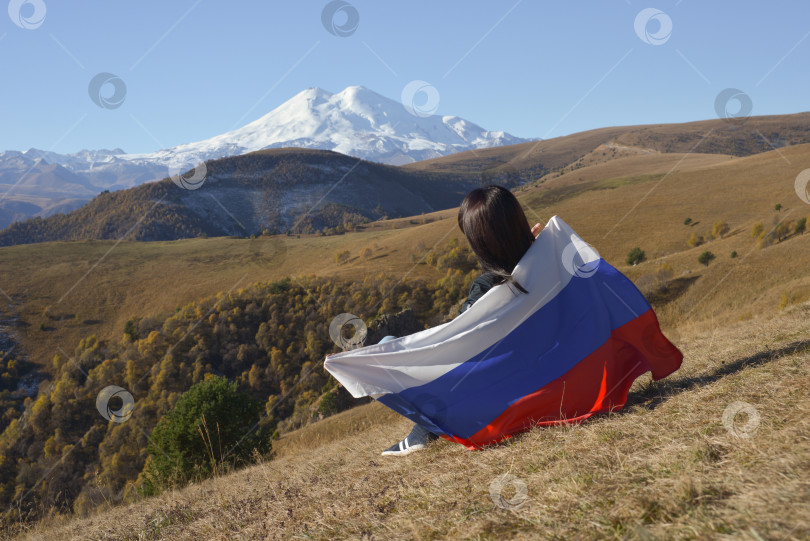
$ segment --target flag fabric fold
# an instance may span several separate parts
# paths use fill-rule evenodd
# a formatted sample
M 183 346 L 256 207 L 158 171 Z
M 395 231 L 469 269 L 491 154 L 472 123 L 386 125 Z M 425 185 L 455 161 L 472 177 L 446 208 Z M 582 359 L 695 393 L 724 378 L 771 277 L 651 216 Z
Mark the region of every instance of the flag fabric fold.
M 505 284 L 493 287 L 472 306 L 450 322 L 387 342 L 331 355 L 325 360 L 325 367 L 354 397 L 371 396 L 395 411 L 447 438 L 474 449 L 500 440 L 537 425 L 579 422 L 595 414 L 622 408 L 634 379 L 649 371 L 656 381 L 679 369 L 683 355 L 662 333 L 651 306 L 631 281 L 605 261 L 559 217 L 552 217 L 511 274 L 529 293 L 522 293 Z

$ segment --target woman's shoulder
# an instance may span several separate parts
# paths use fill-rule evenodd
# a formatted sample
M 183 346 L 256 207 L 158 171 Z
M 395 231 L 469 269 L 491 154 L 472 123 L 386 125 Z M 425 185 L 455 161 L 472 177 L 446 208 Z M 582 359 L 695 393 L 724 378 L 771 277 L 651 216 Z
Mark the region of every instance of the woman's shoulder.
M 471 287 L 469 297 L 475 297 L 474 300 L 476 300 L 495 285 L 499 283 L 495 275 L 487 272 L 484 272 L 475 279 Z
M 484 272 L 473 281 L 467 298 L 460 308 L 460 313 L 462 313 L 471 306 L 489 290 L 495 285 L 499 283 L 496 276 L 488 272 Z
M 495 285 L 498 283 L 495 275 L 488 272 L 484 272 L 474 280 L 473 284 L 485 287 L 488 289 Z

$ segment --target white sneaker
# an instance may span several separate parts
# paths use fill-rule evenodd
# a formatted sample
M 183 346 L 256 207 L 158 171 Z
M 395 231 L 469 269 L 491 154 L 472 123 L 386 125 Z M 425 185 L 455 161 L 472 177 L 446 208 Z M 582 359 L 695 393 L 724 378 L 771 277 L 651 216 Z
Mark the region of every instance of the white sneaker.
M 398 443 L 393 445 L 380 454 L 384 456 L 402 456 L 407 455 L 413 452 L 425 449 L 427 444 L 439 438 L 440 437 L 428 431 L 419 425 L 415 424 L 411 432 L 408 436 Z

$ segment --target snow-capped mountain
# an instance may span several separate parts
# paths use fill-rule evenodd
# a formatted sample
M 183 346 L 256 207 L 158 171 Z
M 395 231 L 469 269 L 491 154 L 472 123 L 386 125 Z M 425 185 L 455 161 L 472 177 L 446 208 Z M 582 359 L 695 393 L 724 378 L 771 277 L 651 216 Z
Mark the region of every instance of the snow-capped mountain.
M 434 115 L 423 117 L 410 114 L 401 103 L 385 97 L 361 86 L 352 86 L 335 95 L 319 88 L 310 88 L 301 92 L 271 112 L 241 128 L 198 142 L 185 144 L 150 154 L 123 156 L 135 160 L 142 159 L 162 163 L 169 163 L 180 156 L 195 155 L 210 159 L 268 148 L 289 147 L 301 147 L 331 150 L 372 161 L 397 165 L 451 154 L 459 151 L 527 142 L 502 131 L 489 131 L 459 117 Z
M 62 210 L 68 200 L 73 208 L 104 190 L 117 190 L 164 178 L 192 168 L 200 161 L 243 154 L 267 148 L 298 147 L 331 150 L 367 160 L 396 165 L 447 155 L 460 151 L 527 142 L 502 131 L 490 131 L 456 116 L 418 116 L 410 113 L 402 103 L 385 97 L 361 86 L 352 86 L 334 94 L 319 88 L 308 88 L 260 118 L 240 128 L 204 140 L 144 154 L 128 154 L 120 149 L 83 150 L 72 154 L 60 154 L 32 148 L 25 152 L 7 151 L 0 154 L 0 227 L 5 227 L 12 221 L 34 215 L 46 216 Z M 47 165 L 62 166 L 61 177 L 71 176 L 71 181 L 56 191 L 51 178 L 48 191 L 40 191 L 39 173 Z M 47 170 L 50 177 L 60 177 Z

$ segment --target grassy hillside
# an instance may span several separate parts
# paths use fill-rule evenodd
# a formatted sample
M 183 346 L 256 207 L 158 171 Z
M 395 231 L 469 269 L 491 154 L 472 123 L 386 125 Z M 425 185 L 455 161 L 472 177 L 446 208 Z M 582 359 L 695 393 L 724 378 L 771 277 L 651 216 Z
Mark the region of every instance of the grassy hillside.
M 748 232 L 757 221 L 771 227 L 775 220 L 791 221 L 810 214 L 810 209 L 797 198 L 792 184 L 797 173 L 810 166 L 810 145 L 802 145 L 743 158 L 703 155 L 635 155 L 587 167 L 517 191 L 531 221 L 543 222 L 556 213 L 569 223 L 609 261 L 635 279 L 654 272 L 662 259 L 672 266 L 675 277 L 690 285 L 662 315 L 663 324 L 676 323 L 680 317 L 735 319 L 775 308 L 784 294 L 796 299 L 810 292 L 806 269 L 810 235 L 798 236 L 760 251 Z M 58 352 L 58 347 L 68 350 L 89 334 L 118 339 L 130 317 L 173 312 L 177 307 L 205 296 L 258 281 L 305 275 L 358 277 L 380 272 L 411 278 L 439 278 L 432 266 L 411 263 L 411 253 L 421 256 L 436 243 L 460 237 L 453 209 L 415 217 L 373 222 L 344 235 L 326 236 L 309 235 L 264 237 L 255 239 L 213 238 L 150 243 L 102 241 L 39 244 L 0 248 L 0 271 L 5 278 L 2 288 L 13 300 L 5 309 L 17 315 L 16 335 L 33 362 L 46 363 Z M 686 245 L 692 232 L 708 239 L 713 223 L 724 219 L 732 230 L 726 235 L 696 248 Z M 634 245 L 645 249 L 648 260 L 635 267 L 626 266 L 623 259 Z M 708 249 L 718 256 L 707 268 L 697 263 L 698 255 Z M 345 264 L 335 265 L 334 255 L 348 250 L 351 256 Z M 780 212 L 773 211 L 777 202 L 785 206 Z M 371 253 L 367 258 L 360 255 L 367 247 Z M 739 258 L 730 259 L 731 251 L 739 252 Z
M 620 539 L 804 539 L 810 536 L 810 485 L 806 476 L 810 463 L 810 402 L 806 390 L 810 382 L 810 304 L 724 326 L 685 324 L 677 344 L 686 354 L 683 368 L 668 378 L 654 383 L 645 375 L 635 383 L 624 411 L 592 419 L 579 426 L 536 429 L 485 451 L 470 451 L 442 440 L 426 451 L 402 458 L 379 457 L 379 451 L 408 431 L 409 422 L 375 403 L 351 410 L 287 435 L 277 446 L 277 457 L 253 467 L 127 506 L 72 520 L 54 519 L 34 527 L 23 538 L 132 540 L 389 538 L 550 539 L 593 538 Z M 743 412 L 724 425 L 723 413 L 738 400 L 752 406 L 759 421 L 749 421 Z M 510 481 L 498 488 L 504 474 Z
M 645 535 L 630 525 L 645 521 L 666 538 L 668 524 L 705 533 L 741 532 L 728 524 L 750 512 L 748 504 L 727 509 L 726 492 L 748 497 L 747 478 L 717 493 L 668 475 L 692 470 L 698 462 L 683 462 L 673 471 L 638 454 L 629 462 L 641 465 L 649 491 L 621 491 L 640 473 L 616 474 L 603 454 L 592 458 L 602 481 L 611 481 L 602 493 L 613 508 L 621 495 L 631 498 L 626 516 L 589 501 L 593 481 L 583 480 L 579 493 L 568 484 L 577 464 L 565 461 L 600 440 L 632 453 L 631 442 L 649 433 L 673 433 L 658 405 L 676 400 L 676 411 L 696 411 L 706 418 L 705 395 L 697 393 L 696 374 L 722 390 L 727 375 L 715 363 L 762 364 L 761 344 L 783 344 L 798 340 L 810 292 L 808 235 L 788 229 L 777 239 L 751 237 L 751 229 L 760 222 L 765 233 L 810 215 L 810 208 L 794 194 L 795 174 L 810 167 L 810 143 L 744 157 L 702 153 L 668 153 L 611 142 L 601 143 L 564 168 L 538 177 L 516 191 L 531 222 L 544 222 L 555 213 L 565 220 L 606 259 L 636 281 L 654 305 L 665 331 L 692 356 L 674 382 L 638 387 L 636 397 L 653 416 L 637 432 L 633 420 L 610 427 L 610 437 L 591 433 L 558 459 L 561 469 L 529 486 L 551 485 L 556 498 L 541 509 L 574 513 L 573 524 L 599 535 Z M 369 320 L 387 300 L 394 307 L 408 299 L 393 284 L 411 285 L 420 279 L 437 284 L 443 272 L 423 261 L 430 250 L 460 238 L 454 208 L 422 215 L 370 222 L 342 235 L 279 235 L 254 238 L 199 238 L 167 242 L 99 241 L 55 242 L 0 248 L 3 320 L 19 343 L 19 351 L 47 371 L 56 366 L 65 386 L 56 385 L 42 406 L 28 405 L 36 417 L 58 424 L 61 417 L 90 418 L 97 379 L 154 356 L 148 390 L 151 419 L 122 424 L 105 446 L 106 460 L 101 470 L 84 472 L 82 490 L 88 493 L 94 476 L 133 461 L 125 452 L 141 449 L 153 421 L 206 365 L 267 392 L 246 368 L 253 353 L 236 345 L 250 345 L 260 322 L 256 305 L 269 311 L 274 299 L 250 296 L 269 287 L 249 285 L 289 277 L 296 292 L 283 325 L 323 336 L 330 316 L 347 310 Z M 324 443 L 328 458 L 341 446 L 369 455 L 364 440 L 397 439 L 403 422 L 369 407 L 284 437 L 276 446 L 280 461 L 263 463 L 264 471 L 286 464 L 300 484 L 322 494 L 339 519 L 295 520 L 294 532 L 269 499 L 254 504 L 271 515 L 273 532 L 320 537 L 403 531 L 411 524 L 404 518 L 414 505 L 423 514 L 414 524 L 440 523 L 426 534 L 456 536 L 462 515 L 481 527 L 472 536 L 529 535 L 529 525 L 545 527 L 563 539 L 572 533 L 543 514 L 511 520 L 481 519 L 481 507 L 443 496 L 434 504 L 419 505 L 419 495 L 439 494 L 424 469 L 419 485 L 402 476 L 396 490 L 379 485 L 371 495 L 371 515 L 349 503 L 335 505 L 337 486 L 356 497 L 369 484 L 352 485 L 350 480 L 361 463 L 341 462 L 315 470 L 297 469 L 292 458 Z M 235 519 L 211 510 L 211 501 L 202 497 L 200 507 L 184 507 L 165 516 L 146 501 L 132 517 L 142 521 L 142 537 L 172 536 L 173 527 L 210 515 L 217 523 L 188 531 L 225 537 L 219 526 Z M 39 469 L 46 472 L 58 449 L 69 450 L 73 435 L 63 432 L 47 441 L 41 432 L 5 434 L 4 442 L 12 442 L 21 478 L 33 482 Z M 285 391 L 308 366 L 299 361 L 322 346 L 304 348 L 304 337 L 290 334 L 289 362 L 271 394 Z M 543 447 L 543 434 L 569 435 L 577 430 L 555 429 L 518 439 L 530 443 L 527 453 L 508 454 L 509 444 L 481 456 L 502 458 L 534 474 L 541 470 L 523 456 Z M 736 454 L 717 462 L 700 482 L 715 487 L 753 457 Z M 361 303 L 354 294 L 321 296 L 340 282 L 369 285 Z M 464 455 L 436 451 L 444 472 L 470 466 Z M 150 321 L 139 341 L 122 336 L 129 319 Z M 692 453 L 694 421 L 691 417 L 674 448 Z M 442 308 L 463 297 L 457 282 L 443 287 Z M 656 500 L 659 489 L 686 495 L 674 507 Z M 632 267 L 624 259 L 633 247 L 643 248 L 647 259 Z M 49 498 L 70 500 L 57 490 L 63 478 L 48 477 Z M 806 443 L 806 424 L 778 436 Z M 761 534 L 783 524 L 740 520 Z M 336 530 L 347 515 L 361 516 L 357 530 Z M 755 394 L 755 385 L 746 378 L 727 388 Z M 470 497 L 478 493 L 459 477 L 453 489 Z M 789 392 L 778 399 L 802 409 L 808 404 Z M 793 469 L 763 469 L 761 474 L 789 477 Z M 166 351 L 160 334 L 185 346 Z M 582 521 L 593 509 L 602 514 L 594 526 Z M 304 403 L 316 397 L 323 380 L 315 380 Z M 770 510 L 774 501 L 791 499 L 778 491 L 762 508 Z M 648 448 L 667 453 L 666 441 L 654 440 Z M 99 476 L 99 503 L 111 492 Z M 697 261 L 705 250 L 716 256 L 707 266 Z M 381 469 L 375 451 L 362 464 Z M 784 462 L 808 459 L 799 452 L 785 455 Z M 403 516 L 387 520 L 403 500 Z M 295 502 L 301 489 L 285 484 Z M 766 372 L 760 382 L 770 385 L 775 372 Z M 209 334 L 225 345 L 212 350 Z M 793 374 L 795 382 L 806 381 L 806 371 Z M 722 234 L 713 234 L 719 221 L 727 225 Z M 570 494 L 587 499 L 582 509 Z M 75 354 L 79 369 L 64 361 Z M 213 302 L 216 319 L 203 308 Z M 437 515 L 457 517 L 444 525 Z M 715 355 L 717 344 L 725 344 L 721 358 Z M 792 365 L 773 363 L 786 374 Z M 687 242 L 690 237 L 703 237 L 701 244 Z M 190 325 L 205 313 L 203 325 Z M 703 500 L 719 506 L 701 509 Z M 795 354 L 806 358 L 806 344 Z M 242 317 L 253 318 L 242 330 Z M 356 435 L 337 441 L 345 431 Z M 488 474 L 496 475 L 491 457 Z M 614 431 L 631 436 L 614 439 Z M 694 453 L 721 453 L 701 448 Z M 80 376 L 82 365 L 92 377 Z M 373 289 L 379 300 L 366 298 Z
M 750 117 L 743 125 L 730 124 L 722 120 L 711 120 L 674 124 L 662 124 L 601 128 L 534 142 L 458 153 L 449 156 L 408 164 L 405 169 L 428 171 L 480 172 L 517 171 L 529 178 L 558 170 L 576 162 L 601 145 L 607 145 L 610 153 L 619 153 L 624 146 L 653 152 L 672 153 L 694 152 L 743 156 L 770 151 L 776 148 L 810 142 L 810 112 L 797 114 Z
M 377 315 L 383 319 L 409 308 L 412 320 L 400 322 L 401 333 L 411 333 L 439 323 L 460 302 L 475 276 L 473 257 L 455 258 L 454 269 L 437 283 L 376 276 L 359 280 L 309 277 L 257 283 L 194 301 L 167 316 L 132 317 L 119 339 L 101 340 L 91 335 L 70 349 L 62 349 L 45 368 L 48 381 L 41 383 L 37 397 L 24 399 L 22 414 L 7 415 L 14 405 L 4 405 L 0 434 L 0 520 L 3 528 L 21 521 L 29 521 L 56 512 L 87 512 L 104 504 L 128 502 L 140 495 L 156 493 L 176 483 L 167 469 L 150 469 L 160 457 L 149 444 L 159 422 L 172 410 L 181 395 L 213 374 L 228 378 L 242 395 L 246 410 L 254 416 L 214 453 L 230 455 L 241 464 L 252 461 L 253 445 L 241 440 L 257 428 L 264 443 L 277 432 L 283 433 L 356 404 L 319 365 L 325 356 L 336 349 L 330 337 L 330 322 L 340 312 Z M 97 412 L 99 391 L 112 385 L 126 388 L 136 406 L 122 423 L 110 423 Z M 203 457 L 189 454 L 183 483 L 206 477 L 193 467 Z M 196 427 L 191 427 L 190 441 L 197 442 Z M 13 356 L 7 371 L 19 364 Z M 371 333 L 377 326 L 366 316 Z M 192 445 L 182 445 L 182 453 L 187 454 Z M 4 366 L 3 385 L 9 377 Z M 381 291 L 391 293 L 380 300 Z

